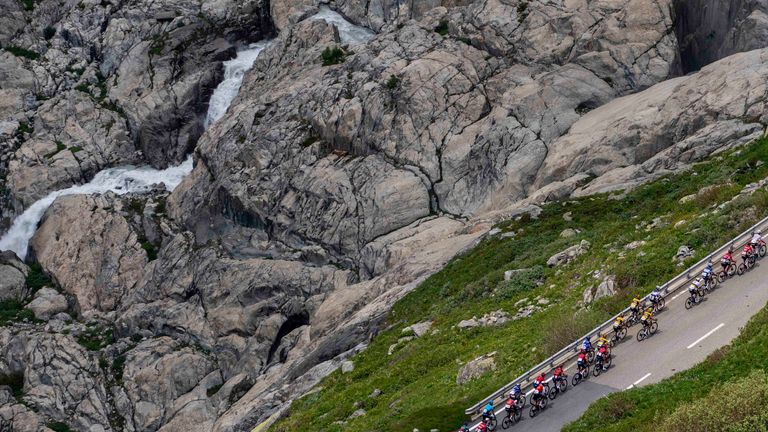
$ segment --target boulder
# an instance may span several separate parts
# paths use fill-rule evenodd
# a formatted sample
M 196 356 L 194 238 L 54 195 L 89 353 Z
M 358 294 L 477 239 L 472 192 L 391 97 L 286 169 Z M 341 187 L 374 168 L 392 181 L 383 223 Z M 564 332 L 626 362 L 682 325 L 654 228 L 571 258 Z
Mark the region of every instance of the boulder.
M 495 370 L 496 370 L 496 365 L 495 358 L 496 352 L 493 352 L 474 359 L 466 364 L 459 370 L 456 381 L 458 385 L 464 384 L 471 380 L 479 377 Z
M 26 289 L 26 277 L 29 271 L 28 267 L 11 251 L 2 251 L 0 254 L 0 301 L 9 300 L 21 300 L 25 298 L 27 294 Z
M 342 373 L 348 373 L 352 372 L 355 368 L 354 363 L 351 361 L 343 361 L 341 365 L 341 369 Z
M 583 240 L 578 244 L 570 247 L 550 257 L 547 261 L 547 266 L 553 267 L 565 264 L 571 261 L 576 258 L 576 257 L 585 253 L 589 250 L 590 244 L 587 240 Z
M 676 254 L 675 254 L 674 258 L 681 262 L 685 260 L 687 258 L 693 255 L 695 251 L 687 246 L 683 245 L 678 248 L 678 250 Z
M 562 231 L 559 235 L 559 237 L 564 238 L 570 238 L 576 236 L 579 232 L 578 230 L 570 228 L 566 228 L 566 229 Z
M 636 240 L 638 241 L 633 241 L 625 245 L 624 244 L 624 249 L 629 250 L 633 250 L 645 245 L 647 242 L 643 240 Z
M 596 288 L 591 286 L 586 289 L 583 294 L 583 304 L 588 305 L 602 298 L 616 295 L 615 284 L 615 277 L 610 275 L 603 277 L 603 279 Z
M 68 309 L 68 304 L 65 297 L 53 289 L 45 287 L 43 287 L 36 293 L 34 298 L 26 307 L 32 311 L 37 319 L 46 320 L 57 314 L 64 312 Z

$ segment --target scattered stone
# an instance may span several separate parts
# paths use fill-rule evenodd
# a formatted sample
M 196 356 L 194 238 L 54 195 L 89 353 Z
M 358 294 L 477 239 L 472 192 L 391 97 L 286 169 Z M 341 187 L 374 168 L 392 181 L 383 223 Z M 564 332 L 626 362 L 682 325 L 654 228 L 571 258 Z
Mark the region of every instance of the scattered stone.
M 349 419 L 360 417 L 366 414 L 366 411 L 363 409 L 356 409 L 349 417 Z
M 685 259 L 693 255 L 694 254 L 694 250 L 685 245 L 683 245 L 679 247 L 677 252 L 674 258 L 678 260 L 678 261 L 682 263 Z
M 551 267 L 557 266 L 568 263 L 578 256 L 586 253 L 591 245 L 587 240 L 583 240 L 578 244 L 570 247 L 554 255 L 547 260 L 547 265 Z
M 502 232 L 500 228 L 493 228 L 486 234 L 489 236 L 494 236 Z
M 355 367 L 353 362 L 351 361 L 343 361 L 341 365 L 341 369 L 342 373 L 349 373 L 353 371 Z
M 681 220 L 675 223 L 674 228 L 678 228 L 686 224 L 688 222 L 684 219 Z
M 574 219 L 572 217 L 572 212 L 569 211 L 569 212 L 564 213 L 563 216 L 562 216 L 565 221 L 570 222 Z
M 697 194 L 690 194 L 679 199 L 678 202 L 682 204 L 692 201 L 696 198 Z
M 515 302 L 514 306 L 516 307 L 522 305 L 520 304 L 526 303 L 530 300 L 526 297 L 521 299 L 516 302 Z
M 51 288 L 44 287 L 37 292 L 33 301 L 28 304 L 27 308 L 31 310 L 37 319 L 48 320 L 51 316 L 67 310 L 68 306 L 66 298 L 55 290 Z
M 550 302 L 550 300 L 545 298 L 542 298 L 537 301 L 537 303 L 540 305 L 548 305 Z
M 473 318 L 469 320 L 464 320 L 458 323 L 457 327 L 461 329 L 478 327 L 497 326 L 505 324 L 509 321 L 509 317 L 508 313 L 502 310 L 498 310 L 489 313 L 478 319 L 477 317 L 473 316 Z
M 420 337 L 424 335 L 428 332 L 431 327 L 433 323 L 432 321 L 424 321 L 404 328 L 402 332 L 405 333 L 413 333 L 416 337 Z
M 647 242 L 643 240 L 639 240 L 628 243 L 623 247 L 628 250 L 633 250 L 645 245 Z
M 581 231 L 574 229 L 570 228 L 566 228 L 558 235 L 562 238 L 570 238 L 575 236 Z
M 374 389 L 372 393 L 369 396 L 369 398 L 376 398 L 382 394 L 382 392 L 381 390 L 377 388 L 378 389 Z
M 511 232 L 506 232 L 501 235 L 501 238 L 510 238 L 515 237 L 516 233 L 513 231 L 509 231 Z
M 514 274 L 519 273 L 524 273 L 529 271 L 532 269 L 514 269 L 512 270 L 508 270 L 504 272 L 504 280 L 507 281 L 511 280 Z
M 459 370 L 456 381 L 459 386 L 470 381 L 496 369 L 496 364 L 494 358 L 497 352 L 495 351 L 488 354 L 476 358 L 469 362 Z
M 583 301 L 584 305 L 588 305 L 602 298 L 616 295 L 615 284 L 615 277 L 608 274 L 596 288 L 591 286 L 586 289 L 583 294 Z

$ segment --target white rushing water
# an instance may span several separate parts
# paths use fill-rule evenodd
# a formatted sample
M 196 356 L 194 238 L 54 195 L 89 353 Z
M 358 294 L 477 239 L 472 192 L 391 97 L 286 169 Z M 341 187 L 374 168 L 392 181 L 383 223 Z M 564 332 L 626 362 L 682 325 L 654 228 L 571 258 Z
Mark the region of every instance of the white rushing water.
M 340 38 L 342 43 L 352 45 L 364 44 L 369 41 L 375 36 L 374 32 L 367 28 L 355 25 L 346 20 L 343 16 L 327 7 L 328 6 L 322 6 L 317 14 L 313 15 L 310 19 L 315 20 L 323 20 L 330 24 L 334 25 L 338 29 Z
M 236 58 L 225 62 L 224 63 L 225 70 L 224 79 L 215 89 L 209 102 L 209 107 L 204 124 L 207 129 L 211 124 L 221 118 L 226 112 L 231 103 L 237 95 L 241 86 L 244 75 L 253 65 L 256 59 L 267 45 L 268 41 L 264 41 L 252 44 L 246 49 L 238 52 Z
M 52 192 L 34 203 L 16 218 L 6 234 L 0 238 L 0 250 L 13 250 L 21 259 L 25 259 L 29 241 L 33 235 L 41 218 L 49 206 L 60 196 L 82 194 L 101 194 L 110 191 L 120 195 L 133 192 L 146 192 L 155 184 L 163 183 L 170 192 L 192 171 L 193 161 L 191 155 L 179 165 L 160 170 L 149 167 L 124 166 L 106 169 L 96 174 L 92 180 L 87 183 Z M 205 128 L 222 117 L 239 91 L 245 72 L 251 68 L 256 58 L 266 46 L 266 41 L 251 45 L 238 53 L 236 58 L 224 63 L 225 69 L 225 78 L 215 90 L 211 98 L 205 122 Z

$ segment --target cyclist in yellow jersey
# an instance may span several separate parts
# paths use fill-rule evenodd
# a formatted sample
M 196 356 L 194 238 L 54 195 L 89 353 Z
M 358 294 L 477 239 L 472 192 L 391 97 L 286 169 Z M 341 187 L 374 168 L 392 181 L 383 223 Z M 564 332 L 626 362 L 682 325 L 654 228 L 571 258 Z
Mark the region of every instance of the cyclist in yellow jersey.
M 598 334 L 599 337 L 596 343 L 597 348 L 599 348 L 604 345 L 609 346 L 609 341 L 604 334 Z
M 653 309 L 649 307 L 650 308 L 646 308 L 641 319 L 641 324 L 642 322 L 643 326 L 648 326 L 653 320 Z
M 614 332 L 618 332 L 623 327 L 625 323 L 625 319 L 623 315 L 618 315 L 613 324 L 613 328 Z

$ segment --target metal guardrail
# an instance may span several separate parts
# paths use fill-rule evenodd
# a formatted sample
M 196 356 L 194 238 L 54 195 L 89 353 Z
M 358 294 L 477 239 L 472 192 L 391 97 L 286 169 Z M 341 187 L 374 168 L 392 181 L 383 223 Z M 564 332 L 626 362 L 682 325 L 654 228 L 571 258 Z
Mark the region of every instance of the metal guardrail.
M 542 372 L 550 374 L 556 365 L 560 365 L 575 357 L 579 351 L 581 343 L 585 338 L 592 338 L 602 333 L 608 334 L 613 332 L 612 324 L 616 318 L 629 312 L 629 306 L 583 336 L 527 371 L 495 392 L 464 411 L 468 415 L 479 414 L 482 407 L 490 400 L 494 401 L 500 396 L 505 396 L 516 384 L 520 384 L 524 391 L 532 384 L 532 379 Z M 661 286 L 663 294 L 665 298 L 679 289 L 688 285 L 692 279 L 698 276 L 708 262 L 715 257 L 720 258 L 730 247 L 742 247 L 757 229 L 768 228 L 768 216 L 726 243 Z M 644 302 L 648 300 L 650 293 L 642 298 Z

